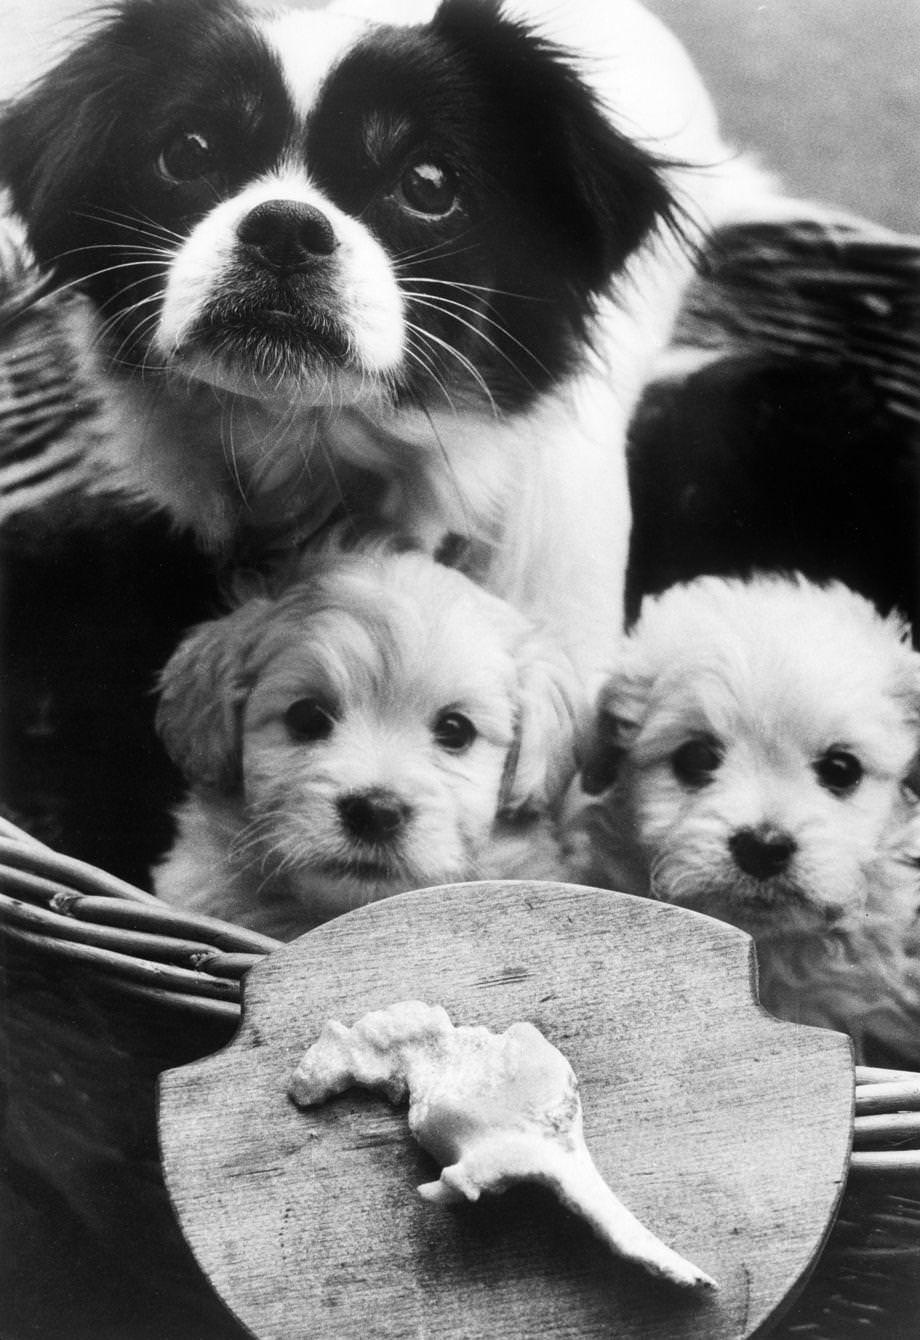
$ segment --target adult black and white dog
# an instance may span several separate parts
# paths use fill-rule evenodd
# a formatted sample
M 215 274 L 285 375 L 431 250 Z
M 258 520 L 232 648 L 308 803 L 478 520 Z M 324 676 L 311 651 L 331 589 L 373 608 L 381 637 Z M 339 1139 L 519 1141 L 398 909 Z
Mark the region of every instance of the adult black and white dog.
M 337 0 L 323 9 L 257 13 L 236 0 L 120 0 L 80 46 L 6 112 L 0 127 L 0 173 L 40 264 L 88 297 L 75 338 L 94 381 L 109 386 L 106 425 L 87 447 L 86 487 L 152 503 L 214 549 L 230 547 L 241 531 L 307 535 L 344 506 L 394 521 L 433 552 L 446 544 L 477 580 L 554 629 L 586 685 L 609 666 L 619 620 L 629 516 L 622 439 L 649 360 L 666 338 L 692 259 L 687 242 L 761 192 L 760 176 L 721 144 L 707 97 L 678 42 L 634 0 L 506 0 Z

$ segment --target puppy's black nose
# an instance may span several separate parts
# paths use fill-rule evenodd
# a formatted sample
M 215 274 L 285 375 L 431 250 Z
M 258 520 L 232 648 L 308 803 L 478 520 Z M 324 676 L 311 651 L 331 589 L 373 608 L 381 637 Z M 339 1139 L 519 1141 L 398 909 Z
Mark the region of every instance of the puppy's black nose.
M 329 257 L 337 247 L 336 235 L 329 219 L 316 207 L 302 202 L 286 200 L 269 200 L 255 207 L 240 222 L 237 229 L 238 238 L 258 261 L 281 276 L 303 272 L 311 268 L 318 258 Z
M 372 790 L 343 796 L 338 802 L 338 809 L 345 829 L 355 838 L 363 842 L 378 844 L 392 842 L 403 828 L 411 815 L 411 809 L 394 794 L 385 790 Z
M 759 880 L 765 880 L 779 874 L 785 869 L 796 850 L 796 843 L 789 835 L 767 824 L 756 828 L 739 829 L 729 840 L 729 848 L 736 863 L 743 872 Z

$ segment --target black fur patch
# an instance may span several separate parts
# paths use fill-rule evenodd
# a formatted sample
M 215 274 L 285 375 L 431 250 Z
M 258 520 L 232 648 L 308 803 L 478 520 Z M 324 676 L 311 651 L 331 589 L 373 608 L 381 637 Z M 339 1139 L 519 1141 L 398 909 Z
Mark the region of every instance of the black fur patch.
M 628 618 L 635 619 L 642 596 L 703 574 L 745 577 L 758 570 L 798 570 L 813 581 L 840 580 L 873 601 L 883 612 L 897 607 L 920 628 L 920 503 L 915 424 L 892 413 L 880 388 L 851 364 L 744 354 L 724 357 L 679 382 L 652 384 L 645 393 L 630 430 L 629 467 L 634 516 L 627 583 Z
M 340 207 L 362 218 L 396 262 L 420 352 L 430 371 L 410 370 L 408 391 L 429 399 L 438 380 L 448 389 L 481 379 L 502 408 L 522 407 L 564 375 L 583 352 L 597 298 L 650 230 L 670 216 L 670 200 L 658 165 L 651 155 L 613 128 L 567 58 L 549 43 L 501 15 L 498 6 L 473 0 L 445 0 L 430 25 L 376 31 L 341 60 L 329 77 L 308 126 L 306 158 L 313 176 Z M 430 160 L 447 165 L 458 183 L 458 208 L 444 220 L 416 219 L 394 204 L 393 191 L 408 164 Z

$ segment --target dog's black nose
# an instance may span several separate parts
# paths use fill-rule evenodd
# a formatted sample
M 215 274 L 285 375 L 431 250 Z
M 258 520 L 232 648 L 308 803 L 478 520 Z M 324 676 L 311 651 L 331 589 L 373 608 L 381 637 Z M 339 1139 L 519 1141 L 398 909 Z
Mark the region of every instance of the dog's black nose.
M 788 864 L 796 849 L 796 843 L 789 835 L 768 825 L 742 829 L 733 834 L 728 844 L 735 862 L 743 872 L 759 880 L 766 880 L 781 873 Z
M 393 793 L 385 790 L 372 790 L 366 792 L 354 793 L 341 798 L 338 802 L 338 809 L 345 829 L 355 838 L 363 842 L 381 844 L 393 841 L 404 827 L 411 814 L 411 809 Z
M 317 259 L 330 256 L 338 245 L 332 223 L 319 209 L 307 203 L 288 200 L 269 200 L 255 207 L 240 222 L 237 229 L 238 238 L 261 263 L 281 276 L 304 272 L 312 267 Z

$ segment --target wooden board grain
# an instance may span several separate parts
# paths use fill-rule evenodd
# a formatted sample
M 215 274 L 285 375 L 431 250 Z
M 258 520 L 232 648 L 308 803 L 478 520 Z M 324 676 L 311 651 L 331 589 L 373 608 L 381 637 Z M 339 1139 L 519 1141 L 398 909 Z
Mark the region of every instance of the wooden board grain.
M 853 1075 L 848 1041 L 837 1034 L 777 1022 L 754 1003 L 751 943 L 744 933 L 690 911 L 621 895 L 558 884 L 476 883 L 402 895 L 339 918 L 268 957 L 247 978 L 242 1029 L 224 1052 L 161 1078 L 161 1150 L 168 1187 L 186 1236 L 217 1292 L 259 1340 L 303 1340 L 307 1337 L 519 1338 L 632 1337 L 643 1340 L 753 1336 L 796 1288 L 822 1246 L 845 1178 L 852 1121 Z M 439 1170 L 408 1134 L 405 1111 L 358 1089 L 314 1110 L 297 1109 L 285 1094 L 295 1066 L 328 1017 L 350 1024 L 365 1012 L 410 998 L 444 1004 L 455 1024 L 483 1024 L 499 1032 L 517 1019 L 531 1020 L 567 1056 L 580 1080 L 587 1143 L 602 1173 L 622 1200 L 653 1230 L 721 1283 L 713 1299 L 685 1295 L 612 1258 L 581 1223 L 537 1188 L 520 1188 L 458 1208 L 433 1207 L 414 1191 Z

